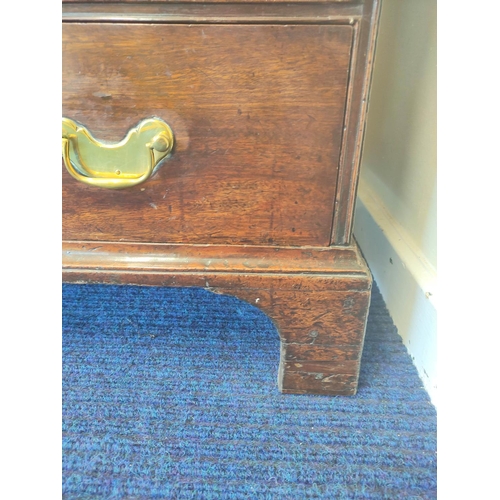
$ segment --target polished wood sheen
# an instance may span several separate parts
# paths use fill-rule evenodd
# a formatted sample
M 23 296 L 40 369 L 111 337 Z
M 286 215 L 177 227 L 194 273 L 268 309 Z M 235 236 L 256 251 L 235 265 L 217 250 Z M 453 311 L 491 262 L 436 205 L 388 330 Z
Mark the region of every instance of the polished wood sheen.
M 167 122 L 174 132 L 176 143 L 172 158 L 143 186 L 113 193 L 84 186 L 63 173 L 63 238 L 116 241 L 270 244 L 328 246 L 330 239 L 353 28 L 346 26 L 175 26 L 165 25 L 65 24 L 63 32 L 63 114 L 83 124 L 100 140 L 118 141 L 142 118 L 156 116 Z M 90 210 L 80 210 L 74 204 L 74 199 Z
M 363 5 L 357 2 L 349 2 L 337 3 L 333 2 L 317 3 L 304 2 L 286 3 L 279 2 L 223 3 L 201 2 L 193 3 L 188 2 L 104 3 L 77 2 L 63 4 L 63 22 L 78 21 L 82 22 L 173 23 L 219 24 L 327 24 L 356 24 L 363 18 Z
M 75 242 L 65 244 L 63 259 L 64 265 L 64 279 L 69 282 L 201 287 L 216 293 L 236 296 L 263 310 L 273 321 L 280 335 L 281 345 L 278 385 L 282 392 L 352 395 L 356 392 L 370 296 L 371 278 L 357 247 L 323 249 L 307 248 L 284 248 L 187 245 L 154 245 Z
M 354 205 L 380 6 L 379 0 L 351 1 L 197 1 L 63 1 L 63 115 L 85 125 L 98 140 L 117 142 L 142 119 L 157 116 L 169 124 L 176 138 L 173 154 L 144 185 L 118 191 L 101 189 L 78 182 L 63 169 L 63 279 L 67 282 L 202 287 L 215 293 L 233 295 L 261 309 L 272 319 L 279 333 L 281 344 L 278 386 L 282 392 L 348 395 L 356 393 L 372 283 L 371 275 L 352 236 Z

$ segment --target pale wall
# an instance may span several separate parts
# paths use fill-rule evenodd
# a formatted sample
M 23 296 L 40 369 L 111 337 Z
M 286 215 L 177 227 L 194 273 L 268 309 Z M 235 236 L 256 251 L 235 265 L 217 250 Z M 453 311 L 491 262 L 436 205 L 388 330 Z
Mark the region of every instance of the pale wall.
M 436 270 L 437 266 L 436 215 L 436 0 L 383 0 L 362 162 L 354 233 L 386 301 L 388 308 L 432 398 L 436 402 L 437 377 L 436 372 Z

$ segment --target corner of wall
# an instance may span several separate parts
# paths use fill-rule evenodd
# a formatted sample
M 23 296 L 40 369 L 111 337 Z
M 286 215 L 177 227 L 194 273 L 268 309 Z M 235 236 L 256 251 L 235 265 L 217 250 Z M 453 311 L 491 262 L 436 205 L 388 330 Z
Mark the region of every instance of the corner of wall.
M 354 226 L 354 235 L 365 257 L 403 342 L 412 358 L 424 386 L 430 397 L 433 404 L 437 407 L 437 279 L 435 270 L 399 223 L 392 217 L 382 201 L 368 185 L 360 179 Z

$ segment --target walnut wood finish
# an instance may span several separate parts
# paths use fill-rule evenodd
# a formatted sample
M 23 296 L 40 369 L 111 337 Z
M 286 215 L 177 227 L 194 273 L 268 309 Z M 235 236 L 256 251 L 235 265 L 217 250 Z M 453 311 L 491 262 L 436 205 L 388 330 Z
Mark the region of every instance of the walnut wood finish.
M 345 244 L 350 242 L 352 231 L 355 202 L 365 125 L 369 99 L 370 84 L 374 58 L 377 31 L 379 23 L 380 7 L 380 0 L 373 0 L 364 2 L 363 16 L 353 26 L 354 30 L 353 57 L 351 64 L 351 69 L 345 125 L 336 197 L 334 223 L 332 231 L 332 244 Z
M 230 23 L 234 24 L 263 23 L 291 23 L 340 24 L 353 26 L 353 50 L 351 55 L 347 105 L 343 127 L 342 147 L 334 206 L 333 226 L 331 233 L 331 244 L 349 244 L 352 228 L 359 165 L 361 156 L 361 148 L 369 94 L 371 74 L 381 0 L 367 0 L 363 2 L 300 2 L 283 4 L 279 2 L 232 2 L 227 4 L 218 2 L 119 2 L 63 2 L 63 22 L 116 22 L 125 21 L 129 23 L 184 23 L 205 24 Z
M 351 26 L 211 26 L 92 24 L 65 24 L 63 31 L 63 115 L 84 124 L 99 140 L 119 141 L 141 119 L 157 116 L 167 122 L 175 132 L 176 144 L 172 158 L 149 180 L 141 186 L 111 193 L 75 182 L 67 173 L 63 173 L 63 234 L 65 239 L 121 241 L 302 245 L 329 246 L 352 36 Z
M 247 247 L 221 246 L 100 244 L 72 242 L 65 245 L 63 253 L 64 280 L 69 282 L 202 287 L 213 292 L 235 296 L 261 309 L 273 320 L 281 339 L 281 352 L 278 384 L 282 392 L 350 395 L 356 392 L 371 286 L 371 277 L 356 246 L 339 249 L 307 249 L 255 247 L 250 251 Z
M 206 245 L 110 243 L 102 242 L 68 242 L 64 246 L 64 263 L 69 268 L 76 267 L 80 269 L 94 269 L 98 266 L 103 266 L 108 269 L 129 271 L 133 270 L 162 271 L 196 271 L 225 272 L 229 270 L 241 272 L 291 273 L 328 274 L 334 273 L 351 274 L 366 274 L 366 268 L 355 247 L 332 247 L 328 248 L 300 247 L 277 247 L 272 249 L 265 247 Z
M 63 22 L 116 22 L 139 23 L 149 22 L 158 23 L 235 24 L 264 24 L 268 23 L 293 24 L 353 24 L 359 22 L 363 16 L 363 5 L 358 3 L 284 3 L 277 2 L 257 3 L 253 2 L 245 3 L 180 3 L 176 2 L 132 3 L 97 3 L 80 2 L 63 4 Z
M 214 292 L 236 296 L 263 310 L 275 323 L 281 340 L 279 387 L 284 393 L 352 394 L 356 392 L 371 286 L 370 274 L 351 236 L 354 205 L 380 0 L 315 2 L 311 1 L 158 1 L 84 2 L 63 0 L 63 114 L 85 124 L 99 139 L 117 141 L 142 118 L 157 115 L 172 125 L 177 142 L 173 155 L 145 185 L 119 192 L 96 189 L 76 182 L 63 170 L 63 279 L 68 282 L 201 287 Z

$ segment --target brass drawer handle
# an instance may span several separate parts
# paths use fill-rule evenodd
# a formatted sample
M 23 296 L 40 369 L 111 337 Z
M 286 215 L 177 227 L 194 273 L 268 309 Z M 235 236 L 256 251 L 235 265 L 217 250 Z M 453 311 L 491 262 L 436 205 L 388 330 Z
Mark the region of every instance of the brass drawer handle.
M 78 181 L 94 186 L 110 189 L 122 189 L 137 185 L 147 180 L 154 172 L 159 163 L 171 153 L 174 145 L 174 138 L 173 133 L 169 125 L 159 118 L 150 118 L 143 120 L 135 127 L 129 130 L 125 138 L 117 143 L 108 143 L 96 140 L 84 126 L 68 118 L 62 117 L 62 155 L 67 170 Z

